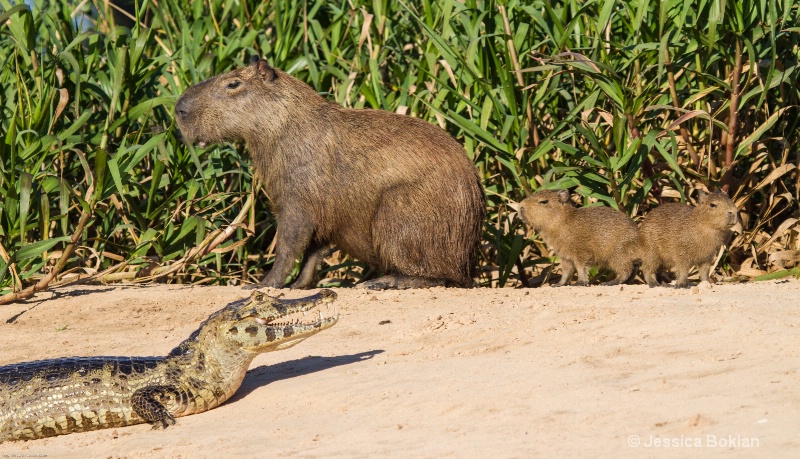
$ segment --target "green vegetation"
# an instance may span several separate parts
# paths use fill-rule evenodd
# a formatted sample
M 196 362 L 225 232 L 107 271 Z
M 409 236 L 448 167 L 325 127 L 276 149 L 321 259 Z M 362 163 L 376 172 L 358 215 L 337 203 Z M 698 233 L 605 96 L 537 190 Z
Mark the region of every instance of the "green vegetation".
M 244 64 L 256 53 L 345 106 L 378 108 L 413 115 L 441 125 L 462 143 L 480 171 L 487 191 L 488 218 L 480 257 L 482 285 L 516 285 L 532 276 L 542 281 L 550 272 L 551 258 L 541 242 L 525 238 L 513 208 L 530 188 L 574 187 L 587 204 L 599 201 L 639 217 L 661 200 L 687 200 L 695 187 L 728 188 L 744 215 L 746 234 L 736 238 L 722 269 L 751 277 L 791 266 L 798 258 L 798 174 L 800 6 L 792 0 L 675 0 L 455 1 L 405 0 L 140 1 L 130 28 L 118 25 L 107 1 L 33 2 L 35 6 L 0 0 L 0 233 L 0 294 L 93 276 L 102 280 L 162 278 L 173 282 L 226 283 L 257 280 L 272 262 L 275 227 L 242 146 L 224 145 L 200 149 L 179 142 L 171 113 L 177 97 L 190 85 Z M 362 265 L 338 253 L 327 260 L 329 276 L 347 284 L 369 274 Z

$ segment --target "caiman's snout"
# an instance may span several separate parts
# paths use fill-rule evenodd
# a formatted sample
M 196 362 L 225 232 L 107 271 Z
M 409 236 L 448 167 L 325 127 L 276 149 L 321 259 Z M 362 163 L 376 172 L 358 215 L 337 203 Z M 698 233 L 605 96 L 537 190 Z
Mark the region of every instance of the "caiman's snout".
M 240 317 L 250 317 L 261 325 L 273 327 L 280 327 L 288 324 L 301 326 L 305 325 L 318 326 L 332 325 L 338 319 L 338 314 L 333 311 L 324 312 L 320 310 L 312 314 L 307 314 L 318 306 L 333 303 L 337 297 L 336 293 L 328 289 L 323 289 L 309 297 L 294 299 L 278 299 L 257 291 L 252 294 L 249 304 Z

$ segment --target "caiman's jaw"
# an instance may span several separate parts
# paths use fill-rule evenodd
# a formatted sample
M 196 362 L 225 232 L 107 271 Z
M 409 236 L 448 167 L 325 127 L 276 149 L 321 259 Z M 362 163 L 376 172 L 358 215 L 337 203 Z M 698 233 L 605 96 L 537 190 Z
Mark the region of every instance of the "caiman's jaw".
M 323 289 L 319 293 L 306 298 L 291 300 L 284 300 L 272 297 L 260 292 L 254 292 L 249 301 L 241 307 L 235 324 L 226 331 L 226 335 L 245 349 L 254 352 L 266 352 L 288 348 L 313 335 L 334 325 L 338 320 L 338 314 L 334 311 L 324 311 L 308 312 L 319 306 L 332 303 L 337 295 L 331 290 Z

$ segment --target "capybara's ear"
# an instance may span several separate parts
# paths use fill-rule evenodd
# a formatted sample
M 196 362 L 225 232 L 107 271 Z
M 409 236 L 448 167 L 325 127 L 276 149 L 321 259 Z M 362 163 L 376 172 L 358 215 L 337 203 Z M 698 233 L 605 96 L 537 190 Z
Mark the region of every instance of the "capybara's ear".
M 259 62 L 260 61 L 260 57 L 258 55 L 254 55 L 250 58 L 249 65 L 253 65 Z
M 708 193 L 702 190 L 698 189 L 697 192 L 697 200 L 698 204 L 702 204 L 706 201 L 708 197 Z
M 570 194 L 569 190 L 560 190 L 558 193 L 558 197 L 560 202 L 563 203 L 568 203 L 570 199 Z
M 258 75 L 263 79 L 267 81 L 274 81 L 277 77 L 277 72 L 273 68 L 269 66 L 268 62 L 265 60 L 259 60 L 258 63 Z

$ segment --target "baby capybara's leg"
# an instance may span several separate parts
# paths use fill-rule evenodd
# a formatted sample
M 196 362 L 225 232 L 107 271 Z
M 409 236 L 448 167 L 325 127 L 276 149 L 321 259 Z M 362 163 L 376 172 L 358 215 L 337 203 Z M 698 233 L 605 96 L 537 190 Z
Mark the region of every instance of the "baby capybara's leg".
M 701 282 L 711 282 L 709 277 L 712 264 L 710 261 L 700 265 L 698 268 Z
M 676 275 L 675 288 L 684 288 L 688 287 L 688 277 L 690 266 L 676 266 L 675 271 Z
M 660 285 L 658 279 L 657 274 L 659 267 L 660 269 L 659 263 L 654 260 L 647 258 L 645 258 L 642 263 L 641 268 L 642 273 L 645 281 L 650 288 Z
M 576 285 L 581 286 L 589 286 L 589 265 L 580 265 L 576 264 L 576 268 L 578 277 L 578 282 L 577 280 Z
M 570 260 L 562 257 L 561 262 L 562 275 L 560 280 L 556 286 L 563 286 L 568 285 L 572 277 L 575 272 L 575 267 L 574 263 Z
M 634 266 L 633 263 L 618 263 L 610 267 L 616 273 L 616 277 L 612 280 L 601 284 L 602 285 L 612 286 L 627 282 L 632 275 Z

